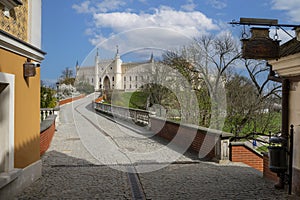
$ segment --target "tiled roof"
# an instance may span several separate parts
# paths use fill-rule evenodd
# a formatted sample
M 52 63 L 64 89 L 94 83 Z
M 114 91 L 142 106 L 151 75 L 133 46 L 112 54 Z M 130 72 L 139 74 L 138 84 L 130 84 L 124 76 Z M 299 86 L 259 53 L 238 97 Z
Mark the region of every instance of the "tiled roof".
M 289 41 L 285 43 L 280 46 L 280 57 L 284 57 L 295 54 L 300 52 L 300 41 L 299 41 L 295 38 L 294 38 Z

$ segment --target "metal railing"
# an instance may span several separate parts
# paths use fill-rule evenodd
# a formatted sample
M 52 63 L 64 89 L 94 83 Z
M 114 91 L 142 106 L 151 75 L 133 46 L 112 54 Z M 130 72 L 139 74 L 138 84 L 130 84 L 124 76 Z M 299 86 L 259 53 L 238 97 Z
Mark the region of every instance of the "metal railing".
M 113 116 L 117 118 L 121 118 L 127 120 L 131 120 L 135 123 L 138 124 L 149 125 L 150 121 L 150 112 L 145 110 L 135 109 L 117 106 L 113 105 L 94 102 L 94 109 L 105 114 Z

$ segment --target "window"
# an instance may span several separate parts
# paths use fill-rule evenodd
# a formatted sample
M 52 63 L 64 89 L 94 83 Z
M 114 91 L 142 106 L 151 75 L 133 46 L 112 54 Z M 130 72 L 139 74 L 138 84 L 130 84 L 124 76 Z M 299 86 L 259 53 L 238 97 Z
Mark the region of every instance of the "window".
M 130 82 L 132 80 L 130 75 Z
M 126 83 L 124 86 L 124 89 L 126 89 Z
M 93 77 L 91 80 L 92 84 L 93 82 Z
M 10 17 L 10 11 L 11 9 L 20 5 L 24 5 L 23 4 L 21 0 L 0 0 L 0 5 L 1 3 L 4 7 L 3 9 L 3 13 L 6 17 Z
M 99 78 L 99 82 L 101 83 L 101 78 Z
M 135 79 L 137 82 L 138 79 L 136 75 Z
M 112 78 L 112 81 L 114 81 L 114 75 Z
M 131 83 L 130 85 L 130 90 L 131 88 Z
M 126 77 L 124 77 L 124 81 L 126 81 Z

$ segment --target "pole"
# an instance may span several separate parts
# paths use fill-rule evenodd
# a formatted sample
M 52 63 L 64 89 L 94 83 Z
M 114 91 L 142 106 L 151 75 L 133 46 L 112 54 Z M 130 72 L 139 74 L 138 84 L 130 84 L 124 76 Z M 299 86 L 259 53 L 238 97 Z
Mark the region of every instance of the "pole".
M 292 179 L 293 163 L 293 144 L 294 132 L 294 128 L 293 130 L 294 126 L 292 125 L 291 124 L 290 131 L 290 139 L 289 154 L 289 187 L 288 194 L 291 195 L 292 191 Z

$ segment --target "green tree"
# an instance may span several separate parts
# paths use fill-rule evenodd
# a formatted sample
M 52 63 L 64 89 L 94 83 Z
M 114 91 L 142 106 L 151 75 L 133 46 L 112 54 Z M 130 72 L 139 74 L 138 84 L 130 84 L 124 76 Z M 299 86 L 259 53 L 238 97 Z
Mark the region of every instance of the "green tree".
M 40 107 L 43 108 L 53 108 L 57 105 L 56 104 L 57 99 L 55 97 L 56 91 L 53 89 L 44 85 L 42 81 L 41 83 L 40 94 Z

